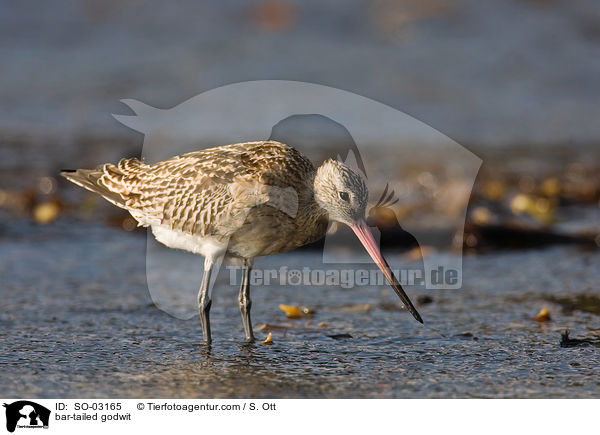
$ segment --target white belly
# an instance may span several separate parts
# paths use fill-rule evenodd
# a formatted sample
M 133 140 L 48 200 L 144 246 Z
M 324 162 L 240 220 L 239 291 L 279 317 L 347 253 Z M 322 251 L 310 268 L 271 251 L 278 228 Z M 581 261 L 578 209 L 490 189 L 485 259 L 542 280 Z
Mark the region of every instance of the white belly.
M 155 225 L 151 227 L 156 240 L 170 248 L 180 249 L 207 257 L 214 258 L 224 254 L 227 248 L 227 244 L 224 244 L 211 237 L 201 237 L 181 232 L 182 231 L 173 230 L 167 227 Z

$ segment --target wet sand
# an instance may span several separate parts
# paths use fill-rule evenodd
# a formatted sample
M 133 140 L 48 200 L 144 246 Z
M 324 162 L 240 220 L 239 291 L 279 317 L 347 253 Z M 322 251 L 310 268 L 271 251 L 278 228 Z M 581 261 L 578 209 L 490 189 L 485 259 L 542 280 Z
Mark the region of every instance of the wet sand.
M 201 343 L 199 319 L 181 320 L 155 308 L 145 282 L 145 236 L 65 218 L 45 227 L 19 223 L 0 244 L 0 270 L 3 298 L 0 313 L 1 370 L 0 387 L 6 397 L 186 397 L 209 398 L 240 397 L 309 398 L 430 398 L 453 397 L 588 398 L 600 396 L 597 368 L 600 364 L 600 349 L 593 346 L 566 348 L 560 347 L 561 332 L 568 328 L 572 338 L 599 334 L 600 317 L 592 313 L 564 310 L 548 298 L 598 291 L 600 253 L 565 247 L 465 257 L 463 290 L 451 291 L 408 290 L 413 298 L 427 293 L 434 301 L 419 307 L 427 325 L 417 324 L 407 312 L 393 309 L 398 306 L 393 294 L 381 287 L 327 287 L 269 286 L 252 290 L 254 329 L 263 323 L 291 325 L 290 329 L 273 331 L 273 345 L 244 345 L 241 320 L 236 303 L 237 289 L 227 284 L 227 273 L 219 277 L 211 315 L 214 343 L 209 351 Z M 320 256 L 312 252 L 286 254 L 257 261 L 256 267 L 278 267 L 291 264 L 318 268 Z M 278 304 L 308 305 L 317 311 L 308 327 L 305 319 L 287 320 Z M 541 324 L 531 319 L 544 307 L 549 310 L 553 321 Z M 257 339 L 265 339 L 266 331 L 257 331 Z M 401 259 L 389 258 L 393 265 Z M 369 303 L 371 310 L 359 308 Z M 325 328 L 315 326 L 325 321 Z

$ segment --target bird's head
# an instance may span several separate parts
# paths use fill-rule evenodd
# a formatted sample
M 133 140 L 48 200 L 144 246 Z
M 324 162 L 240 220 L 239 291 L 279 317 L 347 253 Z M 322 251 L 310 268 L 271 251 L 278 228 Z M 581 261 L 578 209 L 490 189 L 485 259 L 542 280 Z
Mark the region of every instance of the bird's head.
M 314 183 L 315 201 L 329 214 L 329 219 L 338 222 L 351 226 L 357 223 L 365 218 L 365 211 L 368 200 L 368 191 L 364 179 L 352 169 L 345 165 L 335 160 L 329 159 L 318 168 Z
M 314 194 L 317 204 L 328 213 L 329 219 L 346 225 L 351 228 L 386 278 L 389 283 L 416 320 L 422 323 L 421 317 L 402 288 L 379 249 L 365 220 L 365 212 L 368 200 L 368 191 L 364 179 L 357 173 L 347 166 L 337 161 L 329 159 L 318 168 L 314 181 Z

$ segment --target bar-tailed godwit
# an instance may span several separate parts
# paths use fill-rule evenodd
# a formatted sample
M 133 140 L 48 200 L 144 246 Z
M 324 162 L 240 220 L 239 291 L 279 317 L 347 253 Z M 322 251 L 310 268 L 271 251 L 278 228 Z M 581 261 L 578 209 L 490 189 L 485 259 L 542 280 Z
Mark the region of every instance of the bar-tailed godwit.
M 180 249 L 204 256 L 204 272 L 198 296 L 199 309 L 204 342 L 211 343 L 209 315 L 211 304 L 211 272 L 226 255 L 242 260 L 243 272 L 239 300 L 246 340 L 253 341 L 254 337 L 250 317 L 251 306 L 249 276 L 254 258 L 285 252 L 325 237 L 329 219 L 346 225 L 352 229 L 408 310 L 422 324 L 421 317 L 400 285 L 380 251 L 365 221 L 368 192 L 364 179 L 349 167 L 335 160 L 327 160 L 318 169 L 293 147 L 275 141 L 261 141 L 229 145 L 188 153 L 151 165 L 134 158 L 121 160 L 118 165 L 107 164 L 91 170 L 64 171 L 60 174 L 76 184 L 100 195 L 115 205 L 128 211 L 142 227 L 150 227 L 156 239 L 168 247 Z

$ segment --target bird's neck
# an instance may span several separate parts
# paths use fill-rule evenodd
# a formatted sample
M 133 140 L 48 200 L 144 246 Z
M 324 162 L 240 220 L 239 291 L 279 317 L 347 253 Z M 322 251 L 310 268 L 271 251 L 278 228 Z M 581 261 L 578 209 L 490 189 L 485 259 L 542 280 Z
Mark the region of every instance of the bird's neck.
M 328 220 L 328 214 L 326 210 L 319 205 L 316 199 L 315 193 L 316 185 L 317 181 L 315 180 L 317 173 L 315 170 L 307 180 L 309 187 L 305 192 L 310 192 L 310 196 L 307 200 L 307 216 L 310 220 L 315 221 L 319 221 L 323 219 Z
M 314 171 L 305 181 L 308 185 L 303 189 L 301 188 L 297 189 L 299 196 L 298 200 L 299 202 L 299 212 L 296 218 L 297 223 L 299 227 L 308 229 L 307 234 L 307 243 L 318 240 L 324 236 L 326 232 L 328 224 L 328 212 L 319 205 L 315 199 L 314 190 L 314 179 L 316 174 Z

